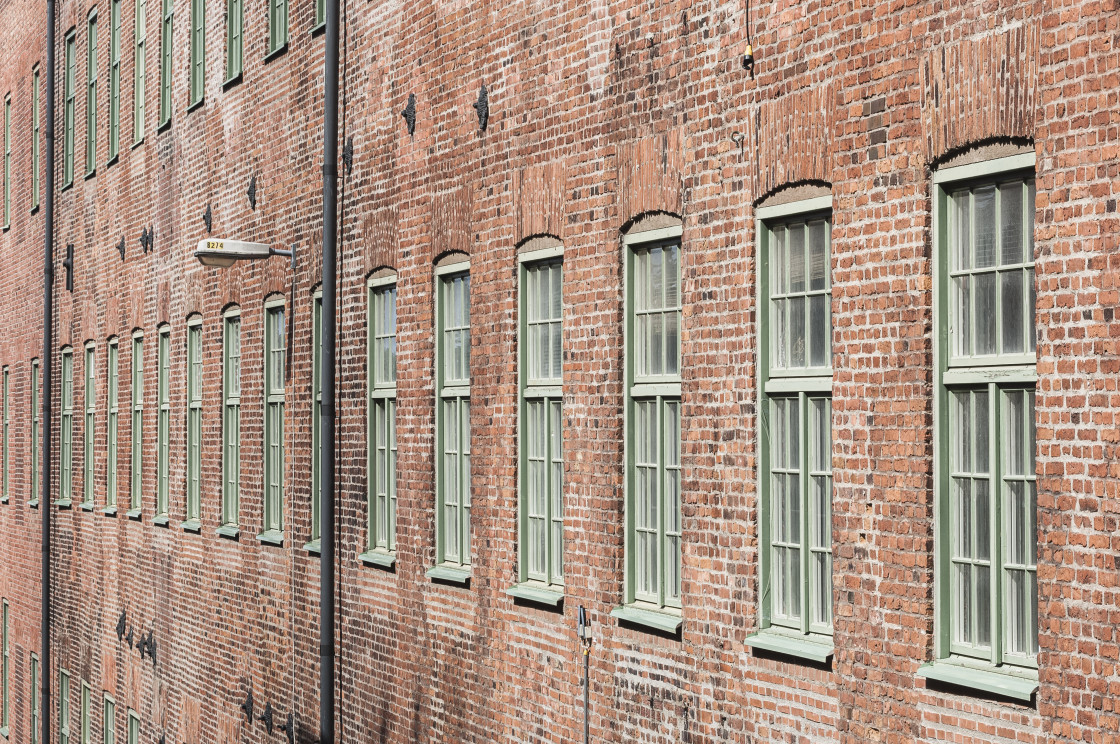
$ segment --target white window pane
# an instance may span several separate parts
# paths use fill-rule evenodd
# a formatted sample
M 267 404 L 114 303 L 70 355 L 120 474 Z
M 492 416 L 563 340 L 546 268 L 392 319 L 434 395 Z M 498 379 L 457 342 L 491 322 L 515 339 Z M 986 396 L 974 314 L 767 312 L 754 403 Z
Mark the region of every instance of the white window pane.
M 830 266 L 827 236 L 827 223 L 823 220 L 812 221 L 808 226 L 809 238 L 809 290 L 814 291 L 827 289 L 828 285 Z
M 1025 333 L 1024 300 L 1024 272 L 1017 270 L 1000 273 L 1001 290 L 1002 336 L 1002 352 L 1006 354 L 1017 353 L 1022 353 L 1024 349 Z
M 798 297 L 789 301 L 789 338 L 790 350 L 789 365 L 794 368 L 805 366 L 806 319 L 805 314 L 805 298 Z
M 789 227 L 788 237 L 789 273 L 789 292 L 794 293 L 804 292 L 806 288 L 805 270 L 806 266 L 805 243 L 805 229 L 803 224 Z
M 811 344 L 809 366 L 820 367 L 828 366 L 830 362 L 829 348 L 831 343 L 829 324 L 829 309 L 827 303 L 830 298 L 829 294 L 810 297 L 810 315 L 808 329 Z
M 1024 259 L 1023 222 L 1023 184 L 1019 182 L 1000 185 L 1000 214 L 1001 263 L 1005 265 L 1021 263 Z
M 972 267 L 971 254 L 971 224 L 969 207 L 970 203 L 970 193 L 966 190 L 957 192 L 951 196 L 950 217 L 950 232 L 956 248 L 950 254 L 955 260 L 955 266 L 951 266 L 952 270 L 966 270 Z
M 972 314 L 973 323 L 975 330 L 975 348 L 974 353 L 978 355 L 991 355 L 997 353 L 997 275 L 993 273 L 974 274 L 973 281 L 973 294 L 974 310 Z
M 974 237 L 973 264 L 975 268 L 985 268 L 995 266 L 997 259 L 995 241 L 996 236 L 995 221 L 995 191 L 994 187 L 989 186 L 977 189 L 973 192 Z

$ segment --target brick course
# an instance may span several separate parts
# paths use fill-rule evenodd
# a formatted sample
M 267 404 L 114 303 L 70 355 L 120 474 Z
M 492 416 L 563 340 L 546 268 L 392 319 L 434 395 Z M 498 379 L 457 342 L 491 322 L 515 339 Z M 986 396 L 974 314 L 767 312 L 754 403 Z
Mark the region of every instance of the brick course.
M 1120 14 L 1115 0 L 818 2 L 717 0 L 437 0 L 345 2 L 342 137 L 353 140 L 354 166 L 340 181 L 338 505 L 340 742 L 577 742 L 582 739 L 581 666 L 573 612 L 586 604 L 594 622 L 591 738 L 598 742 L 1118 742 L 1117 604 L 1120 374 L 1120 252 L 1117 217 Z M 239 709 L 247 693 L 295 720 L 300 743 L 317 737 L 318 559 L 301 548 L 310 535 L 311 297 L 320 280 L 323 35 L 313 34 L 314 2 L 291 4 L 289 51 L 267 62 L 267 2 L 246 1 L 243 80 L 224 87 L 224 8 L 208 5 L 205 103 L 187 113 L 190 2 L 175 0 L 173 122 L 158 131 L 159 2 L 148 0 L 146 138 L 132 148 L 132 2 L 122 2 L 121 159 L 108 166 L 108 4 L 100 4 L 97 176 L 84 180 L 85 21 L 93 0 L 66 0 L 59 5 L 58 118 L 62 122 L 62 38 L 77 27 L 76 182 L 56 198 L 56 345 L 98 343 L 96 511 L 55 511 L 54 662 L 70 671 L 74 721 L 81 678 L 94 688 L 93 731 L 100 730 L 102 689 L 116 697 L 119 742 L 129 707 L 141 713 L 143 741 L 196 744 L 273 741 L 259 721 L 247 724 Z M 914 674 L 934 653 L 932 170 L 981 146 L 1033 147 L 1037 160 L 1036 244 L 1040 690 L 1033 706 L 927 687 Z M 835 660 L 822 668 L 752 651 L 743 641 L 758 626 L 757 381 L 755 208 L 795 186 L 832 190 Z M 623 599 L 623 398 L 621 231 L 650 213 L 683 218 L 683 632 L 671 639 L 617 624 L 608 614 Z M 41 354 L 42 210 L 30 213 L 31 65 L 45 65 L 43 3 L 0 1 L 0 94 L 13 93 L 13 226 L 0 235 L 0 363 L 12 369 L 12 503 L 0 506 L 0 595 L 12 602 L 12 741 L 29 742 L 29 654 L 39 647 L 39 511 L 30 508 L 29 363 Z M 542 234 L 565 243 L 565 604 L 562 614 L 515 602 L 503 591 L 517 580 L 517 248 Z M 469 589 L 431 582 L 424 573 L 435 561 L 433 470 L 433 263 L 452 250 L 471 254 L 473 575 Z M 398 561 L 392 572 L 356 560 L 365 543 L 365 278 L 384 266 L 398 272 Z M 290 320 L 284 547 L 261 545 L 263 301 L 284 296 Z M 140 521 L 105 516 L 106 339 L 120 337 L 119 505 L 127 504 L 131 332 L 145 330 L 144 514 Z M 219 538 L 221 483 L 221 313 L 242 308 L 242 537 Z M 184 533 L 186 319 L 202 315 L 204 379 L 202 534 Z M 154 526 L 157 326 L 172 326 L 171 527 Z M 298 246 L 297 272 L 279 259 L 222 270 L 202 268 L 191 254 L 210 206 L 214 234 Z M 137 634 L 154 632 L 158 661 L 145 660 L 113 631 L 122 611 Z M 490 93 L 490 126 L 481 133 L 472 104 L 485 83 Z M 81 493 L 83 416 L 75 415 L 75 493 Z M 75 244 L 74 292 L 64 290 L 65 244 Z M 75 354 L 75 414 L 84 404 L 82 355 Z M 416 95 L 416 131 L 411 137 L 399 112 Z M 142 229 L 155 228 L 155 251 L 142 253 Z M 756 65 L 742 68 L 748 32 Z M 245 194 L 255 176 L 256 209 Z

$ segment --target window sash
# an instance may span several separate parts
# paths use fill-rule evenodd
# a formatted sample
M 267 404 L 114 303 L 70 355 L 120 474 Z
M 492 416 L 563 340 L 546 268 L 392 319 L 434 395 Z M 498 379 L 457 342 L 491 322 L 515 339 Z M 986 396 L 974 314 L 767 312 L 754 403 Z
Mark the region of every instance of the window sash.
M 103 700 L 103 744 L 115 744 L 115 702 L 106 694 Z
M 466 567 L 471 564 L 470 543 L 471 478 L 470 473 L 470 395 L 443 395 L 437 401 L 437 438 L 439 443 L 438 534 L 438 553 L 440 562 Z
M 88 683 L 82 680 L 80 694 L 80 740 L 81 744 L 91 744 L 91 718 L 90 703 L 91 691 Z
M 63 188 L 73 183 L 74 169 L 75 125 L 76 98 L 75 51 L 76 39 L 73 31 L 65 38 L 64 96 L 64 147 L 63 170 Z
M 630 503 L 630 528 L 633 574 L 632 591 L 634 600 L 651 603 L 660 607 L 681 607 L 681 514 L 680 399 L 678 395 L 635 396 L 631 401 Z
M 111 0 L 110 9 L 110 83 L 108 160 L 112 162 L 119 154 L 120 129 L 120 78 L 121 53 L 121 0 Z
M 37 65 L 33 70 L 32 93 L 32 126 L 31 159 L 32 211 L 39 207 L 39 193 L 40 165 L 39 160 L 40 116 L 39 108 L 40 104 L 40 73 Z M 6 225 L 10 220 L 10 216 L 5 221 Z
M 143 141 L 144 133 L 146 94 L 146 0 L 136 0 L 136 7 L 134 33 L 135 44 L 134 53 L 134 144 Z
M 135 712 L 130 710 L 128 714 L 128 744 L 139 744 L 140 732 L 140 718 Z
M 108 360 L 107 425 L 106 500 L 106 508 L 115 507 L 117 502 L 118 434 L 119 402 L 119 345 L 115 338 L 109 343 Z
M 157 350 L 158 386 L 157 437 L 157 516 L 167 516 L 169 508 L 170 454 L 170 330 L 164 329 L 159 333 Z
M 239 521 L 240 439 L 240 316 L 233 315 L 225 317 L 223 340 L 223 466 L 222 525 L 236 526 Z
M 186 443 L 187 470 L 186 475 L 186 507 L 185 514 L 187 522 L 200 520 L 201 474 L 202 364 L 201 343 L 201 327 L 197 322 L 188 326 L 187 335 L 187 398 Z
M 523 277 L 523 302 L 524 324 L 522 341 L 524 376 L 527 385 L 556 385 L 562 382 L 563 351 L 562 338 L 562 292 L 563 272 L 561 260 L 549 260 L 525 266 Z
M 205 77 L 205 0 L 191 0 L 191 56 L 190 79 L 190 98 L 191 106 L 203 100 Z
M 397 453 L 396 430 L 396 284 L 370 286 L 368 293 L 367 326 L 367 550 L 396 551 L 396 475 Z
M 5 367 L 2 372 L 3 382 L 3 409 L 2 414 L 3 418 L 2 447 L 2 490 L 0 496 L 6 503 L 10 497 L 10 370 Z
M 767 244 L 765 248 L 768 276 L 768 318 L 766 338 L 769 345 L 769 376 L 795 374 L 827 374 L 831 368 L 831 283 L 830 218 L 819 214 L 811 216 L 800 215 L 782 222 L 766 224 Z
M 322 298 L 320 294 L 313 296 L 312 311 L 312 426 L 311 471 L 312 475 L 310 492 L 311 510 L 311 542 L 320 540 L 321 453 L 321 435 L 322 383 L 321 374 L 322 344 Z
M 59 739 L 61 744 L 69 744 L 70 736 L 70 706 L 69 696 L 70 678 L 68 673 L 64 670 L 60 671 L 59 686 Z
M 0 606 L 0 647 L 0 729 L 8 730 L 10 723 L 10 648 L 9 629 L 10 613 L 8 600 L 4 600 Z
M 143 459 L 142 455 L 143 435 L 143 337 L 134 337 L 132 351 L 132 370 L 130 448 L 131 471 L 130 476 L 130 510 L 140 510 L 142 501 L 142 471 Z
M 36 504 L 39 499 L 39 476 L 41 463 L 39 462 L 40 452 L 39 446 L 40 436 L 39 377 L 40 367 L 38 359 L 32 361 L 31 370 L 31 406 L 30 417 L 32 425 L 31 430 L 31 491 L 29 501 Z
M 62 445 L 60 483 L 60 500 L 64 503 L 70 502 L 72 498 L 73 458 L 73 372 L 72 351 L 68 349 L 63 352 L 62 359 L 62 396 L 61 419 L 61 439 Z
M 1003 177 L 945 191 L 949 339 L 949 366 L 1031 363 L 1035 360 L 1035 301 L 1033 224 L 1035 187 L 1033 178 L 1011 178 Z
M 265 486 L 264 525 L 265 531 L 283 531 L 282 515 L 284 492 L 284 363 L 285 359 L 284 314 L 283 305 L 266 308 L 265 371 L 265 418 L 264 439 L 265 449 L 264 464 Z
M 2 225 L 7 228 L 10 224 L 11 202 L 11 99 L 10 95 L 5 98 L 4 105 L 4 144 L 3 181 L 3 216 Z
M 441 386 L 470 385 L 470 277 L 468 273 L 457 273 L 440 277 L 440 294 L 441 306 L 439 336 L 441 362 L 440 379 Z
M 173 56 L 173 0 L 163 0 L 162 5 L 160 47 L 160 122 L 161 126 L 169 122 L 172 114 L 172 78 Z
M 680 381 L 680 339 L 682 312 L 680 255 L 680 240 L 674 240 L 635 246 L 630 250 L 630 309 L 632 373 L 634 382 Z
M 96 169 L 96 123 L 97 101 L 97 73 L 98 69 L 97 50 L 97 16 L 94 12 L 88 19 L 87 28 L 87 92 L 86 111 L 87 115 L 86 128 L 86 174 L 92 174 Z
M 270 23 L 269 30 L 269 53 L 275 52 L 286 46 L 288 39 L 288 11 L 287 0 L 269 0 L 269 7 L 270 11 L 269 18 Z
M 94 499 L 95 422 L 96 402 L 95 371 L 95 349 L 91 346 L 85 349 L 85 417 L 83 431 L 83 502 L 85 506 L 92 506 Z
M 536 394 L 528 390 L 523 401 L 522 468 L 522 578 L 559 586 L 564 584 L 563 563 L 563 420 L 562 397 Z
M 226 75 L 227 81 L 232 80 L 242 73 L 243 55 L 242 43 L 243 23 L 243 0 L 227 0 L 226 35 L 227 52 L 226 57 Z
M 40 669 L 39 659 L 36 654 L 32 654 L 30 658 L 30 664 L 31 668 L 30 677 L 31 682 L 30 691 L 31 704 L 30 709 L 30 740 L 31 744 L 38 744 L 40 733 L 40 685 L 39 681 Z

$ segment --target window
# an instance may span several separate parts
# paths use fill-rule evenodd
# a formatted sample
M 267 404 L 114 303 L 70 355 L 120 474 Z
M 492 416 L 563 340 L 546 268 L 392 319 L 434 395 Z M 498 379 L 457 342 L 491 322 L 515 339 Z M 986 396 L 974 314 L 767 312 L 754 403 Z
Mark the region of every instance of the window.
M 278 52 L 286 46 L 288 38 L 288 11 L 287 0 L 269 0 L 269 55 Z
M 115 337 L 110 339 L 108 344 L 107 433 L 108 441 L 106 471 L 106 511 L 112 513 L 116 510 L 117 498 L 119 394 L 119 340 Z
M 30 665 L 31 669 L 30 676 L 31 685 L 30 694 L 31 699 L 30 722 L 30 744 L 37 744 L 40 740 L 40 669 L 39 657 L 33 652 L 30 657 Z
M 33 359 L 31 366 L 31 391 L 30 396 L 31 400 L 29 416 L 31 424 L 31 489 L 29 502 L 31 506 L 37 506 L 39 499 L 39 469 L 41 465 L 39 460 L 40 454 L 40 419 L 39 390 L 40 364 L 38 359 Z
M 436 286 L 437 346 L 436 369 L 437 511 L 437 562 L 466 570 L 470 565 L 470 507 L 470 287 L 469 264 L 454 264 L 437 268 Z
M 625 237 L 626 285 L 626 335 L 627 477 L 626 481 L 627 575 L 625 602 L 639 610 L 681 607 L 680 452 L 680 327 L 682 314 L 680 288 L 680 227 L 663 230 L 636 233 Z M 679 620 L 666 621 L 673 631 L 679 626 Z M 616 611 L 617 616 L 627 616 L 625 607 Z
M 313 297 L 312 311 L 312 416 L 311 437 L 312 441 L 311 454 L 311 534 L 307 549 L 318 550 L 320 536 L 320 498 L 321 476 L 321 425 L 322 383 L 321 374 L 322 344 L 322 300 L 321 291 L 316 291 Z
M 32 212 L 39 207 L 39 187 L 40 171 L 39 156 L 40 122 L 39 102 L 40 94 L 40 74 L 38 65 L 34 65 L 33 70 L 32 93 L 32 133 L 31 150 Z M 5 224 L 9 223 L 6 218 Z
M 59 726 L 58 728 L 60 744 L 69 744 L 70 740 L 70 703 L 69 698 L 70 678 L 69 673 L 65 670 L 60 670 L 59 675 Z
M 10 498 L 10 385 L 10 370 L 7 366 L 2 371 L 3 404 L 2 413 L 2 490 L 0 490 L 0 503 L 7 503 Z
M 9 632 L 10 612 L 8 600 L 4 599 L 0 605 L 0 735 L 7 737 L 10 731 L 10 645 Z
M 223 465 L 222 526 L 236 528 L 239 522 L 240 440 L 240 396 L 241 392 L 240 353 L 240 312 L 236 309 L 227 312 L 224 318 L 223 349 Z
M 367 424 L 367 556 L 376 561 L 375 552 L 390 553 L 396 551 L 396 467 L 397 455 L 396 432 L 396 276 L 372 279 L 368 288 L 367 364 L 368 405 Z
M 59 505 L 69 506 L 72 498 L 73 458 L 73 362 L 72 349 L 67 347 L 62 350 L 61 369 L 62 376 L 61 385 L 61 414 L 60 493 Z
M 7 95 L 4 102 L 4 144 L 3 183 L 3 228 L 10 228 L 11 215 L 11 96 Z
M 187 526 L 191 526 L 200 522 L 201 474 L 202 369 L 201 334 L 201 318 L 195 317 L 188 322 L 187 335 L 187 401 L 186 446 L 187 469 L 186 478 L 186 513 Z
M 158 334 L 157 359 L 157 370 L 158 374 L 157 385 L 158 406 L 157 415 L 157 501 L 156 516 L 165 520 L 168 513 L 169 500 L 170 394 L 170 328 L 165 325 L 160 328 Z
M 64 135 L 63 188 L 69 187 L 73 183 L 74 169 L 75 125 L 76 92 L 75 53 L 76 39 L 75 32 L 71 31 L 65 38 L 64 103 Z
M 143 336 L 141 331 L 133 334 L 132 345 L 131 414 L 130 443 L 130 516 L 139 517 L 142 500 L 142 463 L 143 441 Z
M 103 696 L 103 744 L 115 744 L 115 702 L 111 696 L 106 693 Z
M 226 11 L 226 78 L 227 82 L 232 81 L 242 74 L 243 58 L 242 40 L 243 24 L 243 0 L 226 0 L 227 4 Z
M 317 29 L 321 27 L 325 24 L 325 0 L 315 0 L 315 24 L 314 28 Z
M 519 361 L 521 390 L 520 477 L 520 533 L 519 578 L 559 588 L 563 585 L 563 547 L 562 366 L 563 267 L 558 248 L 522 255 L 520 274 L 521 322 L 519 341 Z
M 173 0 L 162 0 L 160 51 L 160 106 L 159 121 L 161 127 L 170 122 L 172 111 L 172 100 L 173 36 Z
M 140 736 L 140 717 L 134 710 L 128 710 L 128 744 L 139 744 Z
M 759 634 L 749 638 L 750 645 L 823 662 L 832 654 L 831 463 L 832 444 L 831 423 L 832 360 L 830 225 L 831 196 L 825 196 L 761 209 L 757 213 L 760 259 L 758 282 L 760 314 L 760 409 L 758 447 L 760 482 L 759 534 L 761 538 Z
M 936 473 L 938 521 L 937 658 L 931 677 L 939 678 L 956 663 L 981 663 L 990 671 L 1020 677 L 1018 695 L 1027 698 L 1037 685 L 1038 619 L 1036 576 L 1035 390 L 1034 153 L 967 166 L 945 168 L 935 174 L 935 235 L 938 299 L 938 403 L 935 409 L 938 450 Z
M 119 154 L 120 128 L 120 85 L 121 45 L 121 0 L 110 0 L 110 31 L 109 126 L 108 161 L 113 162 Z
M 87 26 L 87 78 L 86 119 L 86 175 L 91 175 L 95 172 L 96 164 L 96 129 L 98 60 L 97 55 L 97 14 L 95 9 L 88 15 Z
M 264 361 L 265 381 L 264 462 L 265 472 L 264 535 L 272 539 L 279 539 L 283 529 L 284 470 L 285 464 L 284 427 L 286 334 L 284 305 L 280 303 L 266 305 L 265 316 L 265 330 Z
M 195 105 L 202 101 L 204 93 L 205 71 L 205 0 L 191 0 L 191 28 L 190 51 L 190 105 Z
M 95 434 L 96 389 L 95 382 L 95 348 L 93 342 L 88 342 L 85 347 L 85 358 L 84 362 L 85 378 L 84 392 L 85 406 L 83 466 L 83 507 L 92 510 L 95 498 L 94 493 L 95 484 L 94 473 L 95 452 L 94 448 Z
M 146 83 L 146 0 L 136 0 L 136 9 L 134 23 L 134 107 L 133 111 L 134 121 L 134 144 L 139 144 L 144 138 Z
M 91 691 L 89 685 L 84 679 L 81 683 L 80 700 L 81 705 L 80 712 L 80 738 L 81 744 L 91 744 L 91 712 L 90 708 L 91 704 L 90 695 Z

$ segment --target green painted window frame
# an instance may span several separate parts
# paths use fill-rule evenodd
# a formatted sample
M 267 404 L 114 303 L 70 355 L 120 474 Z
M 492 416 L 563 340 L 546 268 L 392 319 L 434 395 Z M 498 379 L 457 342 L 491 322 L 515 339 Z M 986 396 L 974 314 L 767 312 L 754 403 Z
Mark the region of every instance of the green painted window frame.
M 157 500 L 155 517 L 160 518 L 167 518 L 169 510 L 170 484 L 170 424 L 171 414 L 170 391 L 171 382 L 170 343 L 170 327 L 162 324 L 157 331 Z
M 73 349 L 67 346 L 62 349 L 61 360 L 61 404 L 60 408 L 61 418 L 60 436 L 61 440 L 60 463 L 60 495 L 58 506 L 70 506 L 72 499 L 73 462 Z
M 160 55 L 160 101 L 159 124 L 161 128 L 169 124 L 172 116 L 173 55 L 173 28 L 174 6 L 173 0 L 162 0 L 161 16 Z
M 76 31 L 70 30 L 65 37 L 64 62 L 64 117 L 63 160 L 63 177 L 62 190 L 72 185 L 74 177 L 76 97 Z
M 624 331 L 626 476 L 625 480 L 626 546 L 626 573 L 624 605 L 657 612 L 679 613 L 681 605 L 682 534 L 681 529 L 680 448 L 681 372 L 680 335 L 683 306 L 681 286 L 683 252 L 680 226 L 634 233 L 623 236 L 625 300 Z M 663 283 L 659 305 L 638 305 L 637 282 L 640 256 L 665 256 L 665 249 L 676 249 L 676 303 L 667 292 L 669 284 Z M 677 329 L 675 361 L 669 349 L 670 332 L 649 336 L 650 361 L 648 370 L 639 370 L 639 358 L 647 347 L 637 331 L 639 321 L 648 318 L 649 328 L 669 328 L 665 321 L 675 318 Z M 640 508 L 638 488 L 640 469 L 656 477 L 645 482 L 658 484 L 653 507 Z M 671 509 L 671 497 L 665 496 L 665 486 L 672 483 L 675 474 L 677 508 Z M 656 511 L 657 517 L 649 517 L 645 525 L 639 524 L 641 515 Z M 646 556 L 640 556 L 639 537 L 645 537 Z M 657 356 L 660 369 L 654 367 L 654 349 L 661 351 Z M 656 433 L 643 439 L 642 434 L 648 430 Z M 675 560 L 665 556 L 675 553 Z
M 146 18 L 147 0 L 136 0 L 134 20 L 134 88 L 133 111 L 133 146 L 140 144 L 144 140 L 145 128 L 146 100 L 146 39 L 147 25 Z
M 40 393 L 39 389 L 40 381 L 40 362 L 38 358 L 34 358 L 31 363 L 30 402 L 31 438 L 31 487 L 29 505 L 33 507 L 37 506 L 39 502 L 40 472 L 40 449 L 41 427 Z
M 268 0 L 269 16 L 269 27 L 268 56 L 278 53 L 286 47 L 288 42 L 288 0 Z
M 41 670 L 39 656 L 35 653 L 30 653 L 30 722 L 30 744 L 38 744 L 40 740 L 40 678 Z
M 102 744 L 115 744 L 115 739 L 116 707 L 114 698 L 107 693 L 103 693 L 103 714 L 102 729 L 103 739 Z
M 10 431 L 11 427 L 10 404 L 10 370 L 9 366 L 3 366 L 2 373 L 3 401 L 2 416 L 2 490 L 0 490 L 0 503 L 8 503 L 10 499 Z
M 58 726 L 59 744 L 69 744 L 70 740 L 70 702 L 69 698 L 70 690 L 70 675 L 68 671 L 60 668 L 59 675 Z
M 84 350 L 84 398 L 85 410 L 83 432 L 83 508 L 92 509 L 95 499 L 95 486 L 94 467 L 95 461 L 96 387 L 95 383 L 96 357 L 95 344 L 91 341 L 86 343 Z
M 32 69 L 32 122 L 31 145 L 31 208 L 32 212 L 38 209 L 40 196 L 40 136 L 41 132 L 40 113 L 40 70 L 37 62 Z M 9 223 L 6 218 L 5 224 Z
M 115 336 L 108 339 L 107 380 L 107 451 L 106 474 L 106 513 L 116 509 L 118 493 L 119 400 L 119 339 Z
M 121 4 L 122 0 L 110 0 L 109 97 L 109 116 L 107 162 L 111 163 L 115 161 L 119 155 L 120 137 L 121 55 L 121 27 L 122 21 Z
M 371 278 L 367 283 L 367 529 L 365 556 L 372 560 L 380 555 L 391 556 L 396 553 L 397 455 L 396 422 L 397 338 L 396 319 L 397 275 L 392 273 Z
M 264 451 L 263 466 L 264 490 L 261 540 L 270 541 L 282 540 L 284 525 L 283 519 L 285 476 L 285 428 L 284 424 L 286 380 L 285 369 L 287 342 L 286 309 L 282 297 L 266 301 L 264 316 L 264 414 L 263 439 Z
M 130 491 L 129 516 L 140 517 L 142 506 L 143 482 L 143 428 L 144 364 L 143 357 L 144 337 L 142 331 L 135 331 L 132 338 L 131 379 L 131 390 L 130 461 Z
M 91 733 L 91 689 L 89 683 L 82 679 L 80 689 L 80 740 L 81 744 L 92 744 Z
M 94 175 L 96 168 L 97 112 L 97 89 L 98 83 L 97 32 L 98 20 L 96 7 L 89 12 L 87 19 L 87 52 L 86 113 L 86 164 L 85 169 L 87 177 Z
M 519 257 L 519 296 L 518 359 L 520 400 L 518 546 L 518 581 L 562 593 L 564 585 L 563 556 L 563 489 L 564 477 L 563 444 L 563 247 L 557 246 L 522 253 Z
M 201 455 L 203 392 L 202 319 L 198 315 L 188 319 L 187 329 L 186 390 L 186 471 L 185 528 L 197 525 L 201 519 Z
M 1020 252 L 1034 258 L 1034 153 L 1027 153 L 964 166 L 944 168 L 934 174 L 933 262 L 935 269 L 934 303 L 936 376 L 934 417 L 935 449 L 935 661 L 918 672 L 921 677 L 940 679 L 950 673 L 958 683 L 989 691 L 1001 675 L 1012 683 L 995 685 L 999 693 L 1028 700 L 1037 687 L 1038 611 L 1037 583 L 1024 582 L 1022 601 L 1028 647 L 1026 653 L 1005 647 L 1008 625 L 1015 617 L 1005 602 L 1013 583 L 1008 573 L 1034 574 L 1037 550 L 1035 456 L 1033 393 L 1037 378 L 1034 352 L 971 356 L 959 354 L 960 327 L 953 281 L 963 273 L 955 270 L 960 244 L 953 236 L 957 218 L 950 216 L 953 195 L 995 184 L 1021 183 L 1022 207 L 1017 226 Z M 976 224 L 969 222 L 968 247 L 986 249 L 989 237 L 994 255 L 1002 257 L 1006 232 L 1017 220 L 1003 223 L 998 195 L 992 213 L 993 235 L 977 237 Z M 969 622 L 988 621 L 987 643 L 979 634 L 970 642 L 972 625 L 965 623 L 957 575 L 966 568 L 969 575 Z M 988 595 L 986 603 L 970 581 L 988 570 Z M 1014 484 L 1023 484 L 1019 525 L 1013 522 Z M 1012 419 L 1011 396 L 1021 397 L 1026 414 L 1017 422 Z M 1024 562 L 1008 561 L 1016 549 L 1010 535 L 1019 531 Z M 1014 428 L 1019 428 L 1021 452 L 1009 450 Z M 967 426 L 968 453 L 962 448 L 959 428 Z M 956 518 L 967 511 L 967 530 L 958 530 Z M 1027 338 L 1037 333 L 1037 324 L 1025 321 Z M 968 400 L 967 424 L 959 402 Z M 1028 276 L 1033 278 L 1033 260 L 1020 263 L 1031 267 Z M 1002 290 L 993 291 L 998 309 Z M 1023 473 L 1013 472 L 1016 457 Z M 1034 308 L 1025 309 L 1025 316 L 1035 317 Z M 982 439 L 976 425 L 985 422 Z M 1034 292 L 1024 289 L 1032 304 Z M 964 485 L 969 484 L 967 501 Z
M 0 736 L 8 737 L 10 732 L 10 634 L 9 630 L 10 618 L 10 607 L 7 599 L 3 599 L 0 603 Z
M 320 499 L 321 477 L 321 417 L 322 395 L 321 363 L 322 325 L 322 290 L 316 290 L 312 296 L 312 400 L 311 449 L 310 518 L 310 539 L 305 548 L 312 551 L 318 551 L 320 543 Z
M 9 229 L 11 221 L 11 94 L 6 94 L 4 101 L 4 139 L 3 143 L 4 149 L 3 176 L 3 220 L 2 225 L 3 229 Z
M 243 71 L 243 40 L 244 18 L 244 0 L 226 0 L 226 84 L 230 83 L 239 78 Z
M 437 567 L 469 573 L 471 562 L 470 517 L 471 499 L 470 445 L 470 262 L 465 260 L 435 268 L 436 347 L 435 361 L 436 371 L 436 559 Z M 458 290 L 459 306 L 454 305 L 456 286 Z
M 128 709 L 128 744 L 139 744 L 141 729 L 141 720 L 139 715 L 135 710 Z
M 203 102 L 205 87 L 205 0 L 191 0 L 191 30 L 190 49 L 189 102 L 192 107 Z
M 325 27 L 325 0 L 315 0 L 315 12 L 314 25 L 312 29 L 313 32 Z
M 223 319 L 223 415 L 222 424 L 223 450 L 222 527 L 236 530 L 239 524 L 240 480 L 240 428 L 241 370 L 241 309 L 235 308 L 225 312 Z
M 832 418 L 831 227 L 832 197 L 825 196 L 759 209 L 755 217 L 759 263 L 757 278 L 759 317 L 759 414 L 756 447 L 759 477 L 759 632 L 748 639 L 748 645 L 816 661 L 828 660 L 833 649 L 832 506 L 834 487 L 832 476 Z M 814 355 L 815 339 L 824 339 Z M 800 516 L 795 522 L 787 518 L 794 513 Z

